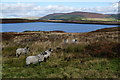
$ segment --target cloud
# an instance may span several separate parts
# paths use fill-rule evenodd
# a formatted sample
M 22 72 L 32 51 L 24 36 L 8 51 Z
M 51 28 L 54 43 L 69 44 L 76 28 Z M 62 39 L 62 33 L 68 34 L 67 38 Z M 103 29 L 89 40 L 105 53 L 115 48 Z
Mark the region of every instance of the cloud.
M 44 16 L 48 14 L 57 13 L 61 13 L 77 11 L 91 12 L 102 13 L 106 14 L 117 13 L 118 11 L 118 6 L 120 6 L 120 4 L 118 3 L 113 3 L 113 5 L 105 7 L 101 7 L 101 6 L 93 8 L 79 8 L 61 5 L 54 5 L 42 6 L 32 3 L 1 3 L 0 6 L 2 6 L 2 8 L 0 8 L 0 9 L 2 13 L 1 15 L 0 13 L 0 17 L 39 17 Z
M 116 8 L 119 7 L 120 7 L 120 2 L 116 3 L 112 3 L 114 4 L 112 6 Z
M 1 12 L 3 13 L 3 17 L 19 17 L 24 16 L 22 17 L 27 16 L 33 15 L 32 14 L 33 12 L 35 7 L 37 6 L 33 4 L 30 4 L 21 3 L 11 4 L 7 3 L 3 3 L 1 4 L 0 5 L 1 7 L 2 5 Z
M 57 2 L 118 2 L 120 0 L 1 0 L 1 2 L 54 2 L 52 1 Z

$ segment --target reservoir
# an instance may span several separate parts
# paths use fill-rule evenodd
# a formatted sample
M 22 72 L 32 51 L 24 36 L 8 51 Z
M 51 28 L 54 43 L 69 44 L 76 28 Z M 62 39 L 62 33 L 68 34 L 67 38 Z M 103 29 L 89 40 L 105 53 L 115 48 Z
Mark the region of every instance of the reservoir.
M 92 24 L 82 24 L 68 23 L 57 23 L 43 22 L 34 22 L 30 23 L 14 23 L 4 24 L 0 24 L 0 27 L 1 31 L 0 32 L 16 32 L 31 31 L 57 31 L 55 30 L 60 31 L 62 31 L 76 33 L 77 32 L 78 33 L 85 32 L 96 31 L 94 30 L 105 28 L 116 27 L 119 25 L 106 25 Z

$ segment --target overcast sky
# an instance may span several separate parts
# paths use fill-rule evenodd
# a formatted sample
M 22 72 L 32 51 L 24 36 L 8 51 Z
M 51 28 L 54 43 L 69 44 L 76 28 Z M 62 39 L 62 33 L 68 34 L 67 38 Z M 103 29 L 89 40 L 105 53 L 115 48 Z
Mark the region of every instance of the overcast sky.
M 63 0 L 65 1 L 59 0 L 43 0 L 45 1 L 41 0 L 28 0 L 30 1 L 26 0 L 2 0 L 0 4 L 0 12 L 1 10 L 0 17 L 6 18 L 4 17 L 39 17 L 44 16 L 48 14 L 57 13 L 66 13 L 76 11 L 92 12 L 96 13 L 111 14 L 119 13 L 118 12 L 118 0 L 103 0 L 103 1 L 101 0 L 101 2 L 96 2 L 99 0 L 84 0 L 84 2 L 81 0 L 69 0 L 69 3 L 68 0 Z M 47 2 L 48 1 L 50 2 Z M 60 1 L 62 2 L 59 2 Z

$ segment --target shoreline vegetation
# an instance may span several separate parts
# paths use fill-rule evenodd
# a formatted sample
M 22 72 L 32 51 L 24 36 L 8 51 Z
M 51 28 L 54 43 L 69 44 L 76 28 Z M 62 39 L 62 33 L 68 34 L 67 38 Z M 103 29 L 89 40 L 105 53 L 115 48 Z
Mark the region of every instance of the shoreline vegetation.
M 63 23 L 70 23 L 85 24 L 96 24 L 111 25 L 119 25 L 120 23 L 120 21 L 119 14 L 102 14 L 98 13 L 86 12 L 74 11 L 76 12 L 64 13 L 57 13 L 49 14 L 45 16 L 41 17 L 34 17 L 18 18 L 2 18 L 0 19 L 0 23 L 19 23 L 34 22 L 48 22 Z
M 108 28 L 100 29 L 95 31 L 83 33 L 68 33 L 61 31 L 34 31 L 14 32 L 4 32 L 0 33 L 1 35 L 2 33 L 2 77 L 5 78 L 116 78 L 114 79 L 120 78 L 120 69 L 119 71 L 120 65 L 120 53 L 119 55 L 120 49 L 120 43 L 119 41 L 120 37 L 119 35 L 120 27 L 114 27 L 112 28 Z M 27 56 L 36 55 L 50 48 L 50 47 L 54 49 L 49 59 L 45 62 L 40 63 L 40 65 L 38 64 L 34 65 L 32 64 L 26 68 L 25 63 L 25 55 L 21 55 L 18 59 L 15 55 L 15 52 L 17 48 L 24 47 L 28 45 L 30 49 L 30 53 Z M 72 40 L 73 39 L 77 39 L 77 43 L 63 43 L 64 39 Z
M 60 23 L 70 23 L 83 24 L 95 24 L 108 25 L 120 25 L 120 22 L 116 20 L 111 21 L 113 20 L 109 21 L 95 20 L 97 19 L 93 20 L 85 20 L 75 21 L 71 21 L 57 20 L 42 20 L 34 19 L 36 20 L 32 19 L 34 20 L 26 19 L 13 18 L 11 19 L 0 19 L 0 23 L 2 24 L 13 23 L 22 23 L 35 22 L 47 22 Z

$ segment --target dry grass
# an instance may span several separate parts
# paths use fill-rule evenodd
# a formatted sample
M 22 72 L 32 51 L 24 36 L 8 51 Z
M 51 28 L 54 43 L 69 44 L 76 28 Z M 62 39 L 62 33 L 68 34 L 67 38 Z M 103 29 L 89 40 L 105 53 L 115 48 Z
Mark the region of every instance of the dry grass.
M 87 19 L 82 19 L 84 20 L 97 21 L 117 21 L 117 19 L 109 18 L 85 18 Z
M 3 40 L 3 48 L 2 52 L 3 58 L 3 74 L 2 72 L 3 78 L 120 78 L 119 71 L 120 64 L 119 59 L 120 61 L 119 55 L 117 50 L 119 50 L 119 43 L 114 36 L 117 35 L 116 33 L 112 32 L 113 33 L 109 32 L 109 33 L 102 32 L 96 33 L 98 32 L 90 33 L 55 33 L 54 31 L 54 34 L 50 33 L 38 32 L 33 33 L 31 32 L 23 32 L 25 33 L 20 33 L 16 35 L 16 33 L 14 33 L 15 36 L 10 38 L 9 40 Z M 47 62 L 43 62 L 39 65 L 40 64 L 33 65 L 31 64 L 30 66 L 26 67 L 25 64 L 25 56 L 23 55 L 21 55 L 18 59 L 15 55 L 15 50 L 20 47 L 26 47 L 24 46 L 29 46 L 31 51 L 29 55 L 34 55 L 38 54 L 51 47 L 55 49 L 54 50 L 51 55 Z M 76 44 L 68 43 L 70 44 L 63 44 L 63 39 L 68 38 L 74 38 L 72 37 L 77 37 L 78 41 L 81 41 Z M 106 39 L 110 42 L 105 42 L 105 40 L 103 37 L 105 37 L 108 35 L 113 35 L 113 37 L 107 38 Z M 100 36 L 101 35 L 102 37 L 97 37 Z M 8 35 L 10 34 L 5 33 Z M 85 42 L 88 41 L 89 43 Z M 97 40 L 98 40 L 99 41 L 94 41 Z

